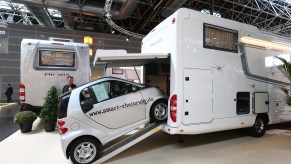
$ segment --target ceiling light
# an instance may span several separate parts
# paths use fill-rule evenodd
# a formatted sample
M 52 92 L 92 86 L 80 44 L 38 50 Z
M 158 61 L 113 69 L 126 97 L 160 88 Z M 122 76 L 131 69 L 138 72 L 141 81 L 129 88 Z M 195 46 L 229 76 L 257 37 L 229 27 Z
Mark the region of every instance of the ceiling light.
M 93 38 L 90 36 L 85 36 L 84 39 L 84 44 L 87 44 L 92 45 L 93 43 Z

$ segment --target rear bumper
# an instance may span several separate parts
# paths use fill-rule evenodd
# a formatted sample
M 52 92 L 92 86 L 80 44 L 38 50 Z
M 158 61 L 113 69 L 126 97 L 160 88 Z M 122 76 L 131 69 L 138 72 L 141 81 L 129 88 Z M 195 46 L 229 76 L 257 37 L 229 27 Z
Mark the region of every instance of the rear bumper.
M 163 131 L 167 133 L 172 135 L 177 134 L 178 134 L 178 128 L 171 127 L 167 125 L 165 125 Z

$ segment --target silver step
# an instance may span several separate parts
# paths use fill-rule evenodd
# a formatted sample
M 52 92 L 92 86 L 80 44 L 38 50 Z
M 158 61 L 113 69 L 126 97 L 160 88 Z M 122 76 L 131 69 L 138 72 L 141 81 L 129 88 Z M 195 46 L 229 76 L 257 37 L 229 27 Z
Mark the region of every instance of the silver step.
M 107 148 L 102 151 L 98 160 L 93 163 L 94 164 L 99 164 L 115 156 L 116 155 L 132 146 L 148 137 L 162 129 L 164 126 L 164 124 L 153 123 L 139 131 L 131 135 L 126 138 Z

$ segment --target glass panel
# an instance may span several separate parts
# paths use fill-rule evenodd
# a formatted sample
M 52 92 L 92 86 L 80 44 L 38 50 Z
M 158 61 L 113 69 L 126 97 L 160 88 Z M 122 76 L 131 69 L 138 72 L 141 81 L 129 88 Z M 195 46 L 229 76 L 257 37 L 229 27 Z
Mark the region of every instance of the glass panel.
M 238 115 L 245 114 L 249 114 L 250 110 L 250 93 L 248 92 L 238 92 L 237 95 L 237 100 L 236 98 L 237 104 L 237 113 Z
M 237 31 L 227 29 L 214 26 L 209 26 L 211 25 L 204 24 L 204 46 L 207 48 L 222 50 L 228 51 L 237 52 L 237 35 L 238 35 Z
M 40 50 L 39 53 L 39 66 L 43 66 L 60 67 L 75 67 L 75 52 L 67 51 L 60 51 L 44 50 Z
M 108 90 L 109 92 L 108 88 L 109 84 L 108 86 L 108 82 L 103 82 L 105 83 L 100 83 L 92 87 L 95 94 L 98 102 L 99 102 L 109 99 L 109 94 Z
M 100 102 L 105 101 L 109 99 L 117 97 L 133 92 L 139 89 L 141 89 L 140 88 L 136 86 L 129 83 L 122 82 L 118 81 L 105 81 L 107 82 L 102 82 L 92 86 L 90 86 L 82 90 L 80 94 L 80 101 L 83 111 L 88 111 L 86 108 L 90 105 L 95 104 Z
M 119 81 L 111 81 L 110 88 L 110 93 L 112 97 L 116 97 L 124 95 L 132 92 L 133 90 L 133 85 L 131 85 L 131 84 Z

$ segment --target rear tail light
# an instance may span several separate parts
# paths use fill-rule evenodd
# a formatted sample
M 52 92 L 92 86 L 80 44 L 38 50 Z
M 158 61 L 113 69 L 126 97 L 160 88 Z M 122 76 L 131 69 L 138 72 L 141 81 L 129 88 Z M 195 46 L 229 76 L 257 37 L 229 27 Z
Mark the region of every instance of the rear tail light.
M 177 116 L 177 95 L 175 94 L 171 97 L 170 102 L 170 116 L 173 122 L 176 122 Z
M 21 83 L 20 84 L 20 88 L 19 90 L 20 94 L 20 98 L 19 96 L 20 100 L 20 101 L 25 102 L 25 85 Z
M 68 128 L 62 126 L 66 125 L 65 124 L 65 121 L 61 120 L 58 120 L 59 131 L 61 135 L 66 133 L 68 130 Z
M 174 17 L 172 20 L 172 24 L 175 24 L 176 20 Z
M 58 121 L 58 126 L 61 127 L 65 124 L 65 121 L 59 120 Z
M 62 127 L 58 129 L 60 130 L 59 131 L 61 135 L 66 133 L 68 130 L 68 128 Z

